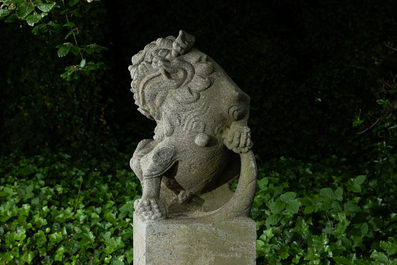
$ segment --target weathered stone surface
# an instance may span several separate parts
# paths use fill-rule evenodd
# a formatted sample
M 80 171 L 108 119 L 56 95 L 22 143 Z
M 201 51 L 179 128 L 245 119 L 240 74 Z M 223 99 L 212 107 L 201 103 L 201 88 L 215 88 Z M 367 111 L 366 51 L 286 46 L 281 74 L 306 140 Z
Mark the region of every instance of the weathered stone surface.
M 153 221 L 143 221 L 134 214 L 134 265 L 210 265 L 254 265 L 256 262 L 256 224 L 252 219 L 245 217 L 237 218 L 227 221 L 194 221 L 186 219 L 169 219 Z
M 157 125 L 153 139 L 141 140 L 130 162 L 131 167 L 140 180 L 143 188 L 143 196 L 134 205 L 138 216 L 144 220 L 160 220 L 180 214 L 185 217 L 209 216 L 222 220 L 248 215 L 256 189 L 256 169 L 255 160 L 251 150 L 252 144 L 250 130 L 247 124 L 249 113 L 249 98 L 231 79 L 217 63 L 208 56 L 193 47 L 195 38 L 181 30 L 177 38 L 172 36 L 157 39 L 131 58 L 133 64 L 129 68 L 132 79 L 131 87 L 138 110 L 147 117 L 156 121 Z M 240 175 L 239 185 L 235 193 L 230 191 L 229 186 Z
M 157 125 L 153 139 L 142 140 L 138 145 L 130 162 L 131 167 L 141 182 L 143 190 L 142 198 L 135 201 L 134 226 L 134 264 L 146 265 L 167 264 L 214 264 L 218 265 L 225 264 L 255 264 L 256 250 L 256 226 L 254 221 L 248 217 L 255 193 L 257 170 L 252 148 L 251 134 L 247 123 L 249 115 L 249 98 L 231 79 L 217 63 L 208 56 L 193 47 L 194 37 L 180 30 L 177 38 L 171 36 L 159 39 L 149 44 L 131 59 L 133 64 L 129 68 L 132 79 L 131 87 L 138 110 L 147 117 L 156 121 Z M 239 177 L 239 182 L 235 192 L 230 190 L 230 186 Z

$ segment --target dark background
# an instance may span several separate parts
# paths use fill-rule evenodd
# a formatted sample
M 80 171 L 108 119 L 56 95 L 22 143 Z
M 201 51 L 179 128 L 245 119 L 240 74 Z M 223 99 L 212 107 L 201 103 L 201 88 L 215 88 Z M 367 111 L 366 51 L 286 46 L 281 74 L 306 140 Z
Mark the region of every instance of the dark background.
M 260 161 L 281 156 L 312 160 L 332 155 L 348 158 L 357 162 L 370 157 L 373 143 L 383 140 L 392 141 L 381 129 L 358 134 L 373 124 L 381 113 L 376 101 L 379 97 L 380 80 L 392 80 L 392 73 L 397 74 L 396 55 L 391 47 L 397 47 L 397 4 L 396 0 L 346 1 L 329 0 L 319 1 L 289 0 L 277 1 L 152 1 L 105 0 L 89 4 L 83 1 L 77 5 L 71 19 L 81 30 L 78 36 L 79 44 L 95 43 L 109 48 L 99 54 L 88 55 L 86 60 L 103 61 L 107 67 L 75 80 L 67 81 L 59 77 L 66 66 L 79 63 L 80 59 L 72 53 L 58 59 L 56 46 L 65 42 L 66 29 L 57 33 L 53 32 L 35 36 L 24 20 L 11 23 L 0 22 L 0 112 L 0 141 L 2 154 L 13 152 L 35 154 L 43 148 L 54 150 L 98 150 L 98 153 L 133 152 L 134 146 L 142 139 L 152 137 L 155 124 L 140 114 L 133 103 L 128 68 L 132 56 L 153 40 L 170 35 L 177 36 L 180 28 L 196 37 L 195 47 L 206 53 L 221 65 L 229 75 L 251 98 L 251 115 L 250 122 L 254 143 L 254 150 Z M 42 21 L 56 21 L 62 25 L 66 22 L 64 15 L 53 13 Z M 353 128 L 352 123 L 358 117 L 365 120 L 360 126 Z

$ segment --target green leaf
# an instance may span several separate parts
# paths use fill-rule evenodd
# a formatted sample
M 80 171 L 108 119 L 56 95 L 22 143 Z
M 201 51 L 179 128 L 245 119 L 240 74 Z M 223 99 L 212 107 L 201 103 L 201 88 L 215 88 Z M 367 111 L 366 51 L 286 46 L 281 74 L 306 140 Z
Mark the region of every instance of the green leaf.
M 89 54 L 95 53 L 96 52 L 100 52 L 101 50 L 106 49 L 105 47 L 95 44 L 91 44 L 89 45 L 85 45 L 84 48 L 86 48 L 86 52 Z M 261 182 L 261 184 L 262 188 L 264 183 L 265 187 L 266 186 L 268 182 L 268 178 L 263 178 L 260 182 L 259 180 L 258 183 Z M 263 183 L 262 183 L 261 181 L 263 181 Z
M 397 243 L 393 244 L 390 246 L 391 247 L 387 249 L 387 253 L 389 256 L 394 255 L 397 251 L 397 244 L 395 244 Z
M 26 237 L 26 230 L 24 229 L 18 229 L 20 230 L 16 230 L 18 231 L 14 233 L 14 239 L 16 240 L 23 241 Z
M 288 192 L 284 194 L 283 193 L 280 197 L 280 200 L 283 202 L 287 202 L 295 199 L 297 194 L 294 192 Z
M 40 201 L 40 199 L 41 198 L 38 197 L 34 198 L 31 202 L 32 205 L 38 205 Z
M 8 16 L 5 20 L 6 23 L 11 23 L 17 20 L 18 18 L 19 17 L 15 14 L 12 14 Z
M 59 48 L 58 53 L 58 57 L 62 57 L 66 56 L 69 52 L 71 48 L 71 44 L 69 43 L 65 43 L 56 47 Z
M 10 11 L 6 8 L 2 9 L 0 9 L 0 19 L 2 19 L 9 15 L 10 13 Z
M 371 262 L 367 260 L 360 259 L 356 259 L 354 264 L 357 265 L 371 265 Z
M 54 2 L 49 4 L 41 3 L 43 2 L 38 2 L 36 5 L 38 8 L 39 9 L 43 12 L 47 12 L 51 11 L 51 10 L 55 5 L 56 3 Z
M 32 3 L 28 3 L 23 5 L 17 9 L 16 14 L 19 18 L 24 19 L 32 12 L 36 9 Z
M 70 28 L 68 29 L 75 27 L 75 24 L 73 22 L 69 22 L 65 24 L 64 23 L 63 27 Z
M 364 182 L 366 178 L 366 176 L 364 175 L 359 175 L 361 176 L 357 176 L 354 181 L 354 185 L 358 185 L 359 186 L 364 183 Z
M 286 204 L 282 202 L 278 201 L 274 201 L 276 202 L 272 202 L 269 206 L 269 207 L 274 215 L 275 214 L 276 214 L 281 212 L 286 206 Z
M 314 204 L 313 200 L 311 198 L 307 197 L 302 197 L 304 198 L 300 198 L 299 201 L 300 201 L 302 205 L 307 206 L 313 206 Z
M 314 210 L 315 212 L 315 207 L 313 206 L 307 206 L 304 211 L 304 214 L 309 214 L 313 212 Z
M 79 1 L 80 0 L 69 0 L 69 5 L 72 6 L 76 5 Z
M 380 99 L 376 101 L 379 105 L 381 105 L 385 104 L 385 101 L 381 99 Z
M 19 214 L 22 216 L 28 216 L 30 208 L 31 208 L 31 205 L 27 204 L 23 204 L 21 208 L 19 210 Z
M 375 250 L 374 251 L 371 255 L 370 258 L 374 259 L 375 261 L 380 262 L 387 264 L 388 263 L 388 259 L 386 255 L 383 253 L 379 252 Z
M 343 189 L 340 187 L 338 187 L 335 191 L 334 193 L 336 201 L 337 200 L 342 201 L 343 199 Z
M 282 218 L 282 216 L 278 215 L 273 215 L 269 216 L 266 220 L 266 225 L 274 225 L 278 224 L 278 223 Z
M 85 68 L 89 70 L 96 70 L 100 68 L 99 65 L 92 62 L 89 62 L 87 63 Z
M 134 208 L 133 206 L 133 202 L 131 201 L 129 201 L 123 205 L 119 210 L 120 211 L 119 218 L 120 219 L 124 218 L 128 213 L 129 217 L 133 217 Z
M 133 260 L 133 249 L 131 246 L 130 249 L 129 247 L 125 253 L 127 260 L 128 264 L 129 263 L 130 265 Z
M 120 248 L 124 247 L 124 243 L 122 241 L 121 237 L 114 238 L 113 236 L 113 238 L 109 238 L 105 240 L 106 248 L 104 250 L 105 253 L 110 254 L 114 252 L 116 250 Z
M 283 192 L 284 187 L 282 186 L 277 186 L 275 187 L 274 188 L 274 194 L 273 196 L 275 197 L 279 195 Z
M 257 181 L 258 185 L 258 188 L 261 190 L 265 189 L 267 187 L 269 180 L 269 179 L 270 178 L 266 177 L 262 179 Z
M 298 213 L 299 209 L 299 202 L 296 200 L 292 200 L 286 203 L 286 208 L 287 212 L 294 214 Z
M 41 240 L 39 241 L 37 242 L 39 243 L 37 243 L 39 247 L 43 246 L 47 242 L 47 238 L 43 230 L 39 230 L 38 232 L 33 235 Z
M 80 63 L 80 67 L 83 68 L 84 67 L 86 63 L 86 59 L 82 59 Z
M 31 171 L 30 167 L 27 166 L 22 168 L 19 170 L 19 172 L 22 176 L 26 176 L 31 174 L 32 173 L 32 169 Z
M 38 249 L 40 257 L 46 256 L 47 252 L 45 247 L 39 247 Z
M 335 198 L 333 190 L 330 188 L 324 188 L 320 190 L 320 196 L 324 197 L 323 198 L 323 199 L 328 200 L 334 200 Z
M 350 265 L 351 265 L 351 262 L 346 258 L 342 256 L 338 256 L 340 257 L 333 257 L 333 258 L 336 262 L 337 264 Z
M 40 14 L 35 13 L 30 15 L 29 15 L 26 20 L 29 26 L 34 26 L 34 24 L 40 21 L 43 16 Z
M 65 248 L 62 246 L 60 246 L 57 250 L 55 255 L 55 259 L 53 260 L 58 261 L 62 261 L 62 257 L 65 251 Z
M 26 198 L 28 199 L 34 196 L 33 192 L 32 194 L 33 188 L 33 184 L 32 184 L 28 186 L 25 191 L 26 191 Z
M 362 236 L 364 236 L 368 234 L 369 228 L 368 224 L 366 223 L 362 223 L 360 226 L 361 237 Z
M 2 259 L 3 262 L 4 260 L 4 264 L 8 264 L 14 257 L 11 252 L 5 252 L 7 253 L 3 254 Z
M 27 251 L 27 253 L 26 251 L 22 257 L 22 259 L 28 263 L 31 263 L 33 259 L 35 256 L 34 252 L 32 251 Z
M 78 55 L 80 51 L 80 48 L 76 46 L 72 46 L 70 51 L 76 55 Z
M 54 27 L 54 31 L 56 32 L 60 32 L 62 30 L 62 26 L 60 24 L 56 24 L 52 27 Z
M 281 257 L 282 259 L 286 259 L 290 256 L 288 252 L 289 250 L 289 246 L 285 245 L 281 245 L 279 250 L 277 251 L 277 255 Z
M 62 232 L 56 232 L 52 234 L 51 234 L 48 236 L 50 241 L 52 242 L 56 242 L 57 243 L 61 241 L 62 241 L 63 237 L 62 239 Z
M 83 246 L 87 246 L 85 245 L 91 244 L 95 242 L 95 238 L 96 238 L 93 233 L 93 232 L 89 231 L 91 232 L 86 232 L 81 234 L 82 240 L 80 241 L 80 245 Z

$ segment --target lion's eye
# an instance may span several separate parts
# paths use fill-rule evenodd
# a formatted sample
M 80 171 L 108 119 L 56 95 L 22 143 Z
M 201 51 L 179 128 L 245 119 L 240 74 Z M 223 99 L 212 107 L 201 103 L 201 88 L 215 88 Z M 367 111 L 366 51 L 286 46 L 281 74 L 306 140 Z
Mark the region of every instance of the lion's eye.
M 168 55 L 169 51 L 170 50 L 162 49 L 158 51 L 158 56 L 164 58 Z
M 240 120 L 246 116 L 247 110 L 238 106 L 232 106 L 229 110 L 229 115 L 236 121 Z

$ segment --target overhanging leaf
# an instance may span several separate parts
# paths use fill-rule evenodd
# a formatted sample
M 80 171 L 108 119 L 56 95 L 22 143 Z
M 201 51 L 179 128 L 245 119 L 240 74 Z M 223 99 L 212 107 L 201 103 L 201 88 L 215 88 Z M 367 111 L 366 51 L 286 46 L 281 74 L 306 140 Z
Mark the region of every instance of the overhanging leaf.
M 70 43 L 65 43 L 56 47 L 59 48 L 58 53 L 58 57 L 62 57 L 66 56 L 69 52 L 71 48 L 72 47 Z
M 23 5 L 17 9 L 16 13 L 19 18 L 24 19 L 32 12 L 36 9 L 32 3 L 28 3 Z
M 91 44 L 89 45 L 85 45 L 84 48 L 86 48 L 86 52 L 89 54 L 91 54 L 95 52 L 99 52 L 104 49 L 106 49 L 105 47 L 95 44 Z M 266 183 L 266 180 L 265 181 Z
M 5 20 L 5 22 L 9 23 L 13 22 L 18 19 L 18 16 L 16 14 L 12 14 L 8 16 Z
M 72 46 L 70 51 L 76 55 L 79 54 L 80 50 L 80 48 L 76 46 Z
M 30 15 L 26 18 L 26 22 L 27 22 L 29 26 L 33 27 L 35 23 L 39 22 L 42 16 L 36 13 Z
M 70 0 L 69 3 L 70 6 L 72 6 L 76 5 L 79 1 L 80 0 Z
M 76 27 L 74 26 L 76 25 L 72 22 L 69 22 L 65 24 L 64 23 L 63 27 L 70 28 Z
M 86 59 L 82 59 L 80 63 L 80 67 L 83 68 L 84 67 L 86 63 Z
M 0 19 L 1 19 L 9 15 L 10 13 L 10 11 L 6 8 L 2 9 L 0 9 Z
M 47 12 L 51 11 L 51 10 L 55 5 L 56 3 L 54 2 L 49 4 L 41 3 L 43 2 L 38 2 L 36 5 L 38 8 L 39 9 L 43 12 Z

